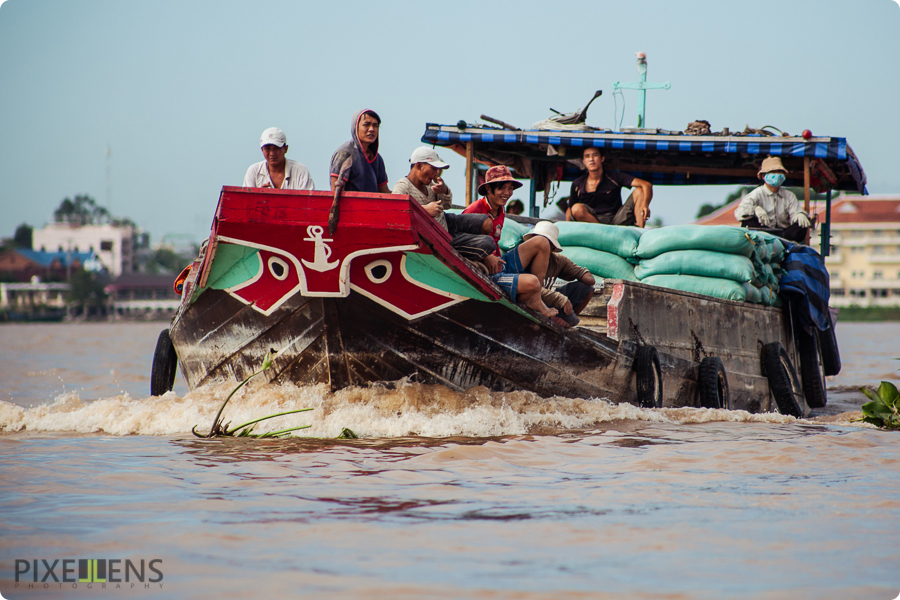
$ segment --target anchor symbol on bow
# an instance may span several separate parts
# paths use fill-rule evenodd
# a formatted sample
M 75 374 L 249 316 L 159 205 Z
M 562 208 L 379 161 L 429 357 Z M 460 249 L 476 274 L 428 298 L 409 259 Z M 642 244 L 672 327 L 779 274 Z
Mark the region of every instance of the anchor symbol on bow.
M 333 250 L 324 242 L 332 242 L 334 239 L 323 239 L 324 228 L 316 225 L 307 227 L 307 234 L 311 237 L 303 238 L 304 241 L 315 241 L 314 258 L 312 262 L 302 259 L 300 260 L 307 268 L 321 272 L 327 271 L 333 269 L 339 264 L 340 260 L 328 262 Z

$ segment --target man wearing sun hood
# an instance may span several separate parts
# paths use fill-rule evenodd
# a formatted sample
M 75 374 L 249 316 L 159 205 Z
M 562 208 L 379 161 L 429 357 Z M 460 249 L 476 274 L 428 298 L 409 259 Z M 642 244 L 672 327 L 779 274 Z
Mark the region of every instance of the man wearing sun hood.
M 365 109 L 355 114 L 351 126 L 351 140 L 341 145 L 332 156 L 330 169 L 331 181 L 331 190 L 334 191 L 336 183 L 341 180 L 345 191 L 380 193 L 391 193 L 383 159 L 378 153 L 381 118 L 373 110 Z

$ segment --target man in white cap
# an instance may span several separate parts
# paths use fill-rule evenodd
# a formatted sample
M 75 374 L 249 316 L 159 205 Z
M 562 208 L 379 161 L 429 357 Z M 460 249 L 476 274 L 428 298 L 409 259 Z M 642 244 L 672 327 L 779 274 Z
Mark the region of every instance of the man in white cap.
M 579 266 L 561 253 L 562 248 L 558 241 L 559 230 L 557 226 L 548 221 L 541 221 L 528 233 L 523 236 L 523 241 L 527 241 L 533 237 L 540 236 L 547 238 L 550 242 L 552 251 L 549 256 L 548 266 L 544 277 L 541 296 L 544 303 L 549 307 L 558 309 L 558 314 L 553 320 L 559 320 L 569 327 L 577 325 L 581 320 L 577 317 L 587 305 L 594 293 L 595 278 L 587 268 Z M 557 278 L 572 282 L 553 290 Z
M 783 230 L 781 237 L 795 242 L 804 242 L 810 225 L 810 218 L 801 208 L 796 196 L 791 192 L 781 187 L 785 180 L 787 172 L 779 157 L 769 157 L 764 160 L 757 176 L 764 181 L 764 185 L 753 190 L 742 199 L 734 213 L 736 218 L 744 227 L 775 228 Z
M 306 166 L 298 162 L 284 158 L 288 148 L 285 133 L 278 128 L 273 127 L 265 130 L 261 135 L 260 144 L 261 150 L 265 160 L 250 166 L 247 171 L 244 178 L 243 187 L 303 190 L 314 190 L 315 186 Z
M 499 261 L 493 257 L 497 245 L 490 235 L 492 226 L 489 218 L 484 215 L 468 215 L 445 213 L 452 205 L 452 193 L 441 177 L 443 170 L 449 168 L 448 164 L 442 161 L 434 149 L 427 147 L 419 147 L 410 156 L 410 172 L 393 186 L 392 193 L 412 196 L 445 230 L 451 234 L 453 247 L 462 255 L 468 259 L 476 262 Z

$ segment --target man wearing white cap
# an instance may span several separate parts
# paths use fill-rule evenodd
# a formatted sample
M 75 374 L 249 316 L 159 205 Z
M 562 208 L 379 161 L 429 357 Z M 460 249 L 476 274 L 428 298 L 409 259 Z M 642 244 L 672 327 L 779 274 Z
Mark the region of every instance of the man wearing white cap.
M 261 150 L 265 160 L 250 166 L 247 171 L 244 178 L 243 187 L 303 190 L 314 190 L 315 186 L 306 166 L 298 162 L 284 158 L 288 148 L 285 133 L 278 128 L 273 127 L 265 130 L 261 135 L 260 144 Z
M 796 196 L 791 192 L 781 187 L 786 178 L 787 171 L 778 157 L 769 157 L 764 160 L 757 176 L 764 181 L 764 185 L 753 190 L 742 199 L 734 213 L 736 218 L 745 227 L 777 228 L 783 230 L 780 237 L 797 242 L 804 242 L 811 223 L 809 217 L 801 208 Z
M 490 236 L 492 224 L 487 215 L 469 215 L 445 213 L 451 206 L 452 194 L 441 176 L 443 170 L 449 168 L 448 164 L 442 161 L 434 149 L 427 147 L 419 147 L 410 156 L 410 172 L 393 186 L 392 193 L 412 196 L 445 230 L 451 234 L 453 247 L 465 257 L 476 262 L 484 262 L 492 260 L 496 245 L 494 239 Z M 492 266 L 488 264 L 489 271 Z
M 541 221 L 528 233 L 523 236 L 524 242 L 538 235 L 547 238 L 551 245 L 551 252 L 543 282 L 541 296 L 544 303 L 549 307 L 558 309 L 558 316 L 553 318 L 563 321 L 566 326 L 575 326 L 581 321 L 577 316 L 587 305 L 594 293 L 595 278 L 587 268 L 579 266 L 561 253 L 562 248 L 558 241 L 559 230 L 557 226 L 548 221 Z M 572 282 L 553 290 L 557 278 Z

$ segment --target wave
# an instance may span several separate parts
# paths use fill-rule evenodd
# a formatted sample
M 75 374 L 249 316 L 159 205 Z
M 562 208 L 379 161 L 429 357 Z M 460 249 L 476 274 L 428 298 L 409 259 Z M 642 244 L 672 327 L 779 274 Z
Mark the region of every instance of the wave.
M 260 423 L 253 433 L 263 433 L 310 424 L 309 428 L 292 433 L 296 437 L 334 438 L 346 427 L 364 438 L 417 436 L 436 437 L 459 436 L 485 437 L 511 435 L 548 434 L 601 427 L 614 427 L 625 422 L 650 422 L 676 424 L 723 422 L 792 423 L 798 419 L 775 413 L 753 414 L 743 411 L 690 408 L 643 409 L 629 404 L 614 405 L 602 399 L 543 398 L 530 392 L 492 392 L 481 386 L 459 393 L 443 386 L 401 382 L 388 386 L 353 387 L 331 394 L 324 385 L 296 386 L 289 384 L 249 384 L 234 395 L 223 413 L 224 420 L 234 425 L 291 409 L 312 408 L 310 412 L 287 415 Z M 195 426 L 200 433 L 207 433 L 219 408 L 234 386 L 230 384 L 210 384 L 180 396 L 172 392 L 158 397 L 133 398 L 126 394 L 92 401 L 83 401 L 77 393 L 65 393 L 46 404 L 28 408 L 0 400 L 0 432 L 38 432 L 99 433 L 114 435 L 185 435 Z M 857 425 L 849 421 L 860 414 L 851 412 L 799 422 Z

